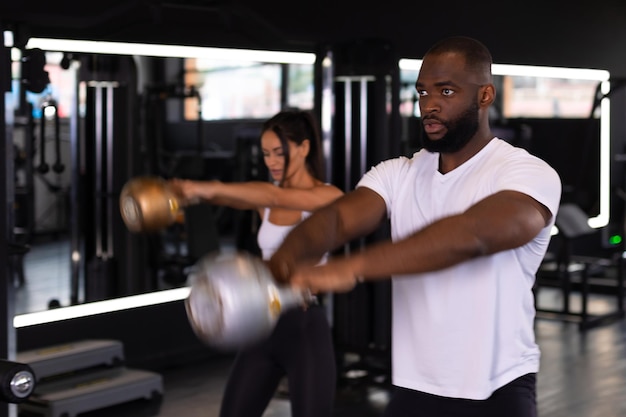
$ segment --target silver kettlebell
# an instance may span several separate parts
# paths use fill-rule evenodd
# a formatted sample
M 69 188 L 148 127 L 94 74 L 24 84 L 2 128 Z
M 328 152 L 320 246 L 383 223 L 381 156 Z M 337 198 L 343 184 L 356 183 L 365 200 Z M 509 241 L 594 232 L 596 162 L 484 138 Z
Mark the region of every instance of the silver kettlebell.
M 211 253 L 198 261 L 189 276 L 191 286 L 189 294 L 185 301 L 186 312 L 192 328 L 201 341 L 208 345 L 221 350 L 232 350 L 244 347 L 269 336 L 282 312 L 298 306 L 303 307 L 317 301 L 309 292 L 301 292 L 290 287 L 278 285 L 267 266 L 261 259 L 244 252 Z

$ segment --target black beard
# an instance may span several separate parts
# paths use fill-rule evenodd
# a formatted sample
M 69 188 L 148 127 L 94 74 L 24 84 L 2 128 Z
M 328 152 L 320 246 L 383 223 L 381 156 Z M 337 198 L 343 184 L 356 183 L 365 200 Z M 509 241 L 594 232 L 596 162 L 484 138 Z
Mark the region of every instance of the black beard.
M 439 140 L 430 140 L 423 129 L 423 148 L 430 152 L 449 153 L 453 153 L 458 151 L 464 147 L 478 131 L 479 124 L 478 119 L 478 112 L 479 108 L 477 103 L 473 103 L 465 112 L 455 120 L 450 122 L 442 122 L 447 129 L 447 133 Z

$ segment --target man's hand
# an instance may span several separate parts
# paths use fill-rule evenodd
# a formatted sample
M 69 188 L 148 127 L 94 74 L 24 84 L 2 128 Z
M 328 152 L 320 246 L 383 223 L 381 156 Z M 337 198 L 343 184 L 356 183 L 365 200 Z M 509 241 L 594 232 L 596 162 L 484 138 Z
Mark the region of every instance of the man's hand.
M 325 265 L 311 266 L 298 266 L 290 273 L 289 282 L 294 288 L 309 289 L 313 295 L 322 292 L 346 292 L 350 291 L 355 287 L 357 283 L 363 281 L 354 272 L 349 258 L 338 258 L 329 260 Z
M 286 284 L 290 282 L 291 274 L 295 268 L 293 259 L 286 257 L 276 256 L 276 253 L 273 257 L 266 261 L 268 267 L 276 282 L 282 284 Z

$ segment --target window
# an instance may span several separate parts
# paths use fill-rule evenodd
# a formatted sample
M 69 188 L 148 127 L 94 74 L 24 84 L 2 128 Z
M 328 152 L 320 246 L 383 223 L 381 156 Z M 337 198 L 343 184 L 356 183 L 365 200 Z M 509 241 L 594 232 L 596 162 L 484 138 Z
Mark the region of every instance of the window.
M 218 61 L 202 58 L 188 58 L 185 62 L 185 86 L 193 85 L 198 91 L 199 99 L 187 99 L 185 106 L 185 120 L 196 120 L 198 116 L 198 105 L 201 105 L 200 113 L 203 120 L 239 119 L 248 118 L 265 119 L 280 111 L 282 100 L 281 93 L 282 89 L 283 71 L 287 71 L 287 106 L 308 109 L 313 109 L 314 85 L 313 64 L 292 64 L 245 62 L 230 62 Z
M 518 76 L 502 75 L 502 81 L 502 116 L 506 118 L 585 118 L 590 117 L 594 103 L 596 90 L 600 81 L 594 80 L 583 80 L 560 78 L 525 76 Z

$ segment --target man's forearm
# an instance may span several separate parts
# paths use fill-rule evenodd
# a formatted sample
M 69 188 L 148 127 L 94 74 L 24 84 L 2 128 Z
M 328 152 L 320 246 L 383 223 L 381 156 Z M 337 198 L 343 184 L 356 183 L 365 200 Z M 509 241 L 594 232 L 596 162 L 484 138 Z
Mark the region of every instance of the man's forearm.
M 287 281 L 295 265 L 307 263 L 312 264 L 317 264 L 323 255 L 331 252 L 352 240 L 367 235 L 376 229 L 386 214 L 386 207 L 382 197 L 370 190 L 362 188 L 347 194 L 330 204 L 318 210 L 294 229 L 288 235 L 270 261 L 270 267 L 279 281 Z M 367 206 L 367 210 L 362 209 Z
M 343 244 L 339 231 L 341 230 L 339 216 L 331 206 L 318 210 L 293 229 L 286 237 L 280 247 L 274 254 L 269 262 L 272 270 L 278 280 L 286 280 L 295 264 L 306 262 L 317 263 L 325 253 L 329 252 Z

